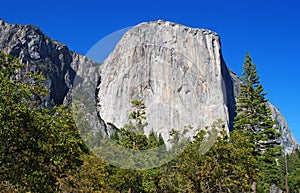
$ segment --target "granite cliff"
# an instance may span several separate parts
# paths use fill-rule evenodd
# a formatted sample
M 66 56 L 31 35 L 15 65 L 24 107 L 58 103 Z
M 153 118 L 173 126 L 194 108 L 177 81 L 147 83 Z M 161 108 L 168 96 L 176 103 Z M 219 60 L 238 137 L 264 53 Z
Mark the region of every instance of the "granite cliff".
M 0 20 L 0 50 L 5 53 L 11 54 L 11 55 L 20 59 L 25 65 L 24 71 L 38 71 L 43 73 L 46 78 L 45 84 L 50 90 L 50 95 L 45 99 L 43 101 L 45 106 L 50 106 L 63 104 L 66 100 L 70 89 L 71 89 L 76 75 L 83 75 L 85 73 L 85 66 L 87 69 L 99 64 L 82 55 L 69 50 L 67 46 L 48 37 L 38 28 L 30 25 L 9 24 L 2 20 Z M 96 77 L 94 82 L 98 81 Z M 94 78 L 93 76 L 89 78 Z
M 209 30 L 195 29 L 172 23 L 161 21 L 153 22 L 143 23 L 129 30 L 123 37 L 109 57 L 106 59 L 101 67 L 101 81 L 98 87 L 99 112 L 102 119 L 109 123 L 112 123 L 119 128 L 127 122 L 127 116 L 131 110 L 130 100 L 135 99 L 139 99 L 144 101 L 147 107 L 147 116 L 149 124 L 145 132 L 148 133 L 152 130 L 161 133 L 167 141 L 171 129 L 182 130 L 187 126 L 191 126 L 194 128 L 203 128 L 211 124 L 217 119 L 223 120 L 227 127 L 227 130 L 232 129 L 232 123 L 234 115 L 234 106 L 233 83 L 227 68 L 222 58 L 221 53 L 219 37 L 217 34 Z
M 217 119 L 224 120 L 228 131 L 232 129 L 233 118 L 235 114 L 235 100 L 240 82 L 237 76 L 227 68 L 222 56 L 220 38 L 216 33 L 209 30 L 191 28 L 170 22 L 160 21 L 149 22 L 140 24 L 129 30 L 123 37 L 101 67 L 100 79 L 97 69 L 98 64 L 86 57 L 68 49 L 66 45 L 53 40 L 45 35 L 36 27 L 28 25 L 9 24 L 0 19 L 0 50 L 19 58 L 25 65 L 25 71 L 42 71 L 46 78 L 45 84 L 50 90 L 50 95 L 42 101 L 48 106 L 57 105 L 67 102 L 68 96 L 73 86 L 76 74 L 79 81 L 85 79 L 97 85 L 97 97 L 99 114 L 106 129 L 111 125 L 121 127 L 127 120 L 127 116 L 130 111 L 130 99 L 143 99 L 147 106 L 148 128 L 146 132 L 152 130 L 161 132 L 166 140 L 169 130 L 173 128 L 181 130 L 186 126 L 203 127 L 210 124 Z M 270 104 L 274 116 L 278 121 L 278 125 L 282 134 L 281 140 L 287 152 L 296 147 L 297 143 L 284 118 L 277 108 Z
M 183 131 L 185 126 L 191 126 L 195 128 L 203 128 L 211 124 L 217 119 L 221 119 L 226 125 L 227 132 L 233 129 L 233 119 L 235 115 L 235 99 L 239 92 L 240 80 L 236 74 L 229 70 L 224 61 L 222 56 L 220 38 L 216 33 L 208 30 L 192 28 L 166 21 L 154 21 L 139 24 L 128 31 L 119 42 L 114 50 L 101 66 L 101 78 L 98 87 L 98 102 L 100 117 L 109 125 L 113 125 L 119 128 L 127 122 L 127 115 L 131 111 L 130 100 L 135 99 L 143 100 L 148 108 L 147 115 L 149 124 L 145 132 L 148 133 L 152 130 L 162 133 L 163 137 L 167 140 L 169 131 L 173 128 Z M 278 120 L 277 124 L 282 135 L 281 140 L 287 152 L 298 146 L 283 116 L 276 107 L 269 103 L 273 113 L 273 117 Z

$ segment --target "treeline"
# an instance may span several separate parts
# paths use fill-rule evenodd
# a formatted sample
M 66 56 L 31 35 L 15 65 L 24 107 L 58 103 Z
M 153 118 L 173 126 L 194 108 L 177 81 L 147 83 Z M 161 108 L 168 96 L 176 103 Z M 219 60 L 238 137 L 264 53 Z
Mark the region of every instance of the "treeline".
M 102 133 L 88 133 L 80 134 L 73 119 L 73 115 L 69 108 L 62 106 L 51 108 L 40 108 L 39 101 L 49 93 L 43 85 L 44 78 L 41 74 L 24 72 L 21 64 L 15 59 L 0 52 L 0 181 L 0 192 L 7 192 L 169 192 L 258 192 L 269 192 L 270 186 L 274 184 L 285 190 L 288 183 L 289 192 L 296 193 L 300 191 L 300 154 L 298 150 L 288 155 L 283 155 L 278 140 L 279 134 L 267 103 L 263 89 L 256 71 L 256 67 L 252 62 L 249 54 L 246 55 L 240 95 L 237 100 L 237 115 L 235 119 L 235 130 L 229 133 L 225 133 L 223 123 L 218 121 L 206 128 L 198 129 L 191 141 L 186 141 L 178 131 L 172 129 L 170 137 L 173 147 L 167 150 L 166 145 L 161 136 L 153 133 L 147 136 L 141 132 L 147 125 L 145 113 L 147 108 L 142 101 L 134 100 L 132 104 L 133 109 L 130 115 L 128 124 L 114 132 L 109 140 L 122 147 L 136 151 L 141 151 L 155 148 L 159 151 L 166 151 L 177 154 L 171 161 L 153 168 L 133 170 L 139 161 L 126 163 L 126 170 L 115 166 L 94 154 L 96 148 L 100 148 L 96 140 L 103 139 Z M 148 162 L 157 163 L 159 158 L 166 159 L 166 157 L 159 157 L 162 153 L 157 151 L 158 155 L 151 154 L 146 158 Z M 214 131 L 221 133 L 211 140 Z M 138 157 L 134 160 L 145 160 L 145 157 Z M 85 142 L 91 142 L 91 146 Z

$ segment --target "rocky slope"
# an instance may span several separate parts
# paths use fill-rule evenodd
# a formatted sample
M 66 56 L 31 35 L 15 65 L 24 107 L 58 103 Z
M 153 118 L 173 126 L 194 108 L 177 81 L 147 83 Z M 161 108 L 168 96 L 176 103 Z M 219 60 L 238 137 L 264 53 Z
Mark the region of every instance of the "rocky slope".
M 48 106 L 65 103 L 74 84 L 75 74 L 78 82 L 85 80 L 99 86 L 97 90 L 99 112 L 105 126 L 113 125 L 120 127 L 127 122 L 127 115 L 131 111 L 130 102 L 134 98 L 144 100 L 148 108 L 147 113 L 149 125 L 146 133 L 152 129 L 161 132 L 166 139 L 171 128 L 182 130 L 185 126 L 202 127 L 210 124 L 217 119 L 223 120 L 226 124 L 226 130 L 231 130 L 235 109 L 234 105 L 239 83 L 238 77 L 228 69 L 222 57 L 219 36 L 214 32 L 207 30 L 191 28 L 169 22 L 159 21 L 143 23 L 128 31 L 101 67 L 101 76 L 98 80 L 97 63 L 84 56 L 69 50 L 67 46 L 51 39 L 44 35 L 38 28 L 28 25 L 9 24 L 0 19 L 0 50 L 17 57 L 25 64 L 27 71 L 42 71 L 46 77 L 45 85 L 50 89 L 50 95 L 44 100 L 44 104 Z M 277 120 L 283 135 L 281 139 L 287 150 L 294 148 L 297 144 L 284 118 L 276 108 L 272 106 L 274 116 Z
M 30 71 L 42 71 L 46 78 L 46 85 L 50 90 L 50 95 L 43 101 L 45 105 L 49 106 L 61 104 L 65 101 L 69 91 L 72 87 L 73 82 L 76 74 L 84 76 L 85 71 L 85 67 L 89 68 L 98 64 L 97 63 L 84 56 L 69 50 L 67 46 L 51 39 L 43 34 L 41 30 L 36 27 L 29 25 L 25 25 L 9 24 L 2 20 L 0 20 L 0 50 L 13 56 L 20 58 L 21 62 L 24 63 L 26 68 L 23 70 Z M 95 79 L 96 83 L 98 77 L 89 77 Z

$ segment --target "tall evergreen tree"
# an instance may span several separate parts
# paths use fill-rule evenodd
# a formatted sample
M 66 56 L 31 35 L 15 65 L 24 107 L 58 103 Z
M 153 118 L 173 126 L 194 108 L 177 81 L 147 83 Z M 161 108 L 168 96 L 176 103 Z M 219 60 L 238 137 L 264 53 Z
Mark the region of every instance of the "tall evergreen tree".
M 258 184 L 258 192 L 269 191 L 270 185 L 279 183 L 279 167 L 276 161 L 281 152 L 281 148 L 279 145 L 278 138 L 280 134 L 275 126 L 276 125 L 276 121 L 272 119 L 272 114 L 267 102 L 268 100 L 265 98 L 266 94 L 260 81 L 257 71 L 256 65 L 253 62 L 248 52 L 243 65 L 244 70 L 241 77 L 242 83 L 240 89 L 240 93 L 237 99 L 236 109 L 237 115 L 234 124 L 235 129 L 245 130 L 250 139 L 256 147 L 255 154 L 258 160 L 258 166 L 261 172 L 261 178 Z

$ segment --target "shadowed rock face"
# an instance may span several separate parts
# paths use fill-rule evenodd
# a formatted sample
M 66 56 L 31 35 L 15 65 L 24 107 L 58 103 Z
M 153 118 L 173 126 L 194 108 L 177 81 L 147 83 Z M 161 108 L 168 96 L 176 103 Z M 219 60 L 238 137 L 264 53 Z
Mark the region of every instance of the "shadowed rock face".
M 69 50 L 66 45 L 62 44 L 47 37 L 36 27 L 29 25 L 23 25 L 9 24 L 0 19 L 0 50 L 13 56 L 20 58 L 21 62 L 26 65 L 24 71 L 42 71 L 46 78 L 45 84 L 50 90 L 50 95 L 43 101 L 46 106 L 58 105 L 63 103 L 72 85 L 76 74 L 81 75 L 85 66 L 89 67 L 97 64 L 96 63 L 84 56 Z M 96 83 L 97 78 L 95 80 Z
M 158 21 L 140 24 L 127 32 L 101 67 L 101 77 L 98 82 L 97 63 L 84 56 L 69 50 L 67 46 L 51 39 L 44 35 L 38 28 L 28 25 L 13 25 L 0 20 L 0 50 L 19 58 L 26 65 L 24 71 L 41 71 L 46 77 L 45 85 L 50 89 L 50 95 L 43 101 L 46 106 L 58 105 L 64 103 L 72 88 L 75 75 L 79 77 L 77 81 L 81 81 L 80 77 L 84 77 L 87 82 L 98 84 L 97 94 L 99 102 L 99 112 L 105 126 L 114 125 L 121 128 L 127 121 L 127 115 L 131 111 L 130 102 L 133 98 L 144 100 L 148 108 L 147 113 L 149 125 L 147 131 L 152 130 L 162 132 L 164 139 L 168 138 L 170 129 L 174 128 L 180 130 L 189 125 L 202 128 L 217 119 L 222 119 L 226 124 L 227 130 L 232 129 L 233 119 L 235 112 L 235 98 L 239 91 L 240 79 L 228 69 L 222 57 L 219 36 L 214 32 L 207 30 L 191 28 L 170 22 Z M 282 134 L 281 140 L 288 152 L 298 145 L 280 111 L 275 107 L 271 105 L 273 115 L 278 121 L 278 125 Z

